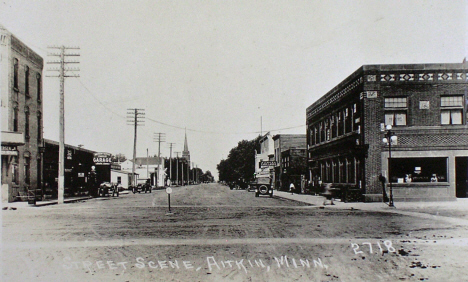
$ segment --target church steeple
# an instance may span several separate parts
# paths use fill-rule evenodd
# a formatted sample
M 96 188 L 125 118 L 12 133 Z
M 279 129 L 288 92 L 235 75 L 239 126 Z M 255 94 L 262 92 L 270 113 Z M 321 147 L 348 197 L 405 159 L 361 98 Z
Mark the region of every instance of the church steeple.
M 182 158 L 185 158 L 190 164 L 190 153 L 188 148 L 187 135 L 187 134 L 185 129 L 185 135 L 184 148 L 182 154 Z

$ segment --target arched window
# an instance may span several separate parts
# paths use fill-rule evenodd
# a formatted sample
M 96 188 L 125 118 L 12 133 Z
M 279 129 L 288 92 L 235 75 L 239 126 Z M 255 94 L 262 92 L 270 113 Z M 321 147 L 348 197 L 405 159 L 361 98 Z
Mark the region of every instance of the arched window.
M 42 116 L 41 112 L 38 112 L 37 115 L 37 139 L 39 143 L 42 141 Z
M 13 108 L 13 130 L 14 132 L 18 132 L 18 128 L 19 120 L 18 122 L 19 116 L 19 112 L 18 105 L 15 105 Z
M 29 139 L 30 136 L 29 135 L 30 131 L 29 133 L 29 126 L 30 128 L 29 121 L 30 114 L 29 109 L 29 107 L 25 107 L 25 138 L 28 139 Z
M 41 81 L 41 74 L 37 73 L 36 75 L 37 91 L 37 95 L 36 93 L 37 99 L 38 100 L 36 101 L 41 102 L 41 86 L 42 88 Z
M 26 97 L 30 97 L 29 92 L 29 79 L 30 71 L 28 66 L 25 66 L 25 93 Z

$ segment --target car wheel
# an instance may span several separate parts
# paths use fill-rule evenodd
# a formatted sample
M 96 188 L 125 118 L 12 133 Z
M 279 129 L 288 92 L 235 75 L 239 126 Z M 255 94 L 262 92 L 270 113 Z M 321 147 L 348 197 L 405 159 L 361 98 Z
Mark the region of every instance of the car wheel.
M 256 192 L 255 195 L 255 197 L 259 197 L 259 193 Z

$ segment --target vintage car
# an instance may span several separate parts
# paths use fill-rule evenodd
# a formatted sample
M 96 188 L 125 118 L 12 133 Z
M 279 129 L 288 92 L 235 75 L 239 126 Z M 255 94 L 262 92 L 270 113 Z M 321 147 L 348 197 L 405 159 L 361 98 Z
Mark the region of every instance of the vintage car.
M 250 189 L 254 188 L 255 192 L 255 197 L 259 197 L 259 195 L 269 195 L 271 198 L 273 195 L 273 189 L 271 183 L 271 179 L 268 177 L 259 177 L 261 178 L 257 178 L 252 182 L 250 184 Z
M 148 179 L 147 181 L 146 179 L 145 183 L 139 183 L 135 186 L 137 187 L 133 186 L 131 187 L 132 191 L 134 194 L 138 192 L 139 193 L 143 192 L 147 193 L 147 192 L 151 193 L 152 189 L 151 185 Z
M 119 188 L 117 184 L 115 184 L 108 182 L 103 182 L 99 187 L 98 195 L 101 197 L 108 196 L 110 197 L 111 195 L 114 196 L 119 196 Z

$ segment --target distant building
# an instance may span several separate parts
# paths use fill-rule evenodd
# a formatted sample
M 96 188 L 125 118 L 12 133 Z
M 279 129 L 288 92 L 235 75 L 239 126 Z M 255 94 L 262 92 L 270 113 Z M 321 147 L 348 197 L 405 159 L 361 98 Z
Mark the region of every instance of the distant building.
M 381 174 L 392 184 L 395 201 L 417 201 L 452 200 L 456 197 L 468 197 L 468 136 L 467 115 L 468 101 L 467 64 L 409 64 L 407 65 L 364 65 L 310 106 L 306 110 L 307 128 L 308 164 L 311 179 L 321 178 L 324 183 L 331 183 L 336 187 L 358 191 L 366 201 L 382 201 L 382 186 L 378 179 Z M 392 131 L 397 137 L 397 142 L 392 145 L 391 160 L 389 160 L 389 146 L 382 141 L 386 131 L 386 125 L 392 125 Z
M 273 177 L 274 173 L 274 165 L 262 165 L 267 161 L 274 161 L 274 144 L 272 136 L 269 131 L 259 139 L 260 147 L 260 151 L 255 153 L 255 171 L 256 177 Z
M 0 24 L 0 81 L 1 103 L 1 140 L 2 186 L 1 193 L 3 202 L 10 202 L 18 200 L 24 200 L 36 194 L 36 190 L 40 191 L 42 182 L 41 178 L 42 158 L 39 149 L 42 145 L 43 116 L 42 89 L 43 58 L 36 53 L 7 30 Z
M 165 171 L 164 168 L 164 161 L 161 159 L 160 162 L 158 157 L 136 157 L 135 160 L 135 172 L 140 180 L 140 182 L 150 179 L 151 185 L 160 186 L 164 186 Z M 133 161 L 128 159 L 120 164 L 121 171 L 132 172 L 133 166 Z
M 301 191 L 301 179 L 305 177 L 308 171 L 307 170 L 306 148 L 290 148 L 281 152 L 281 165 L 282 169 L 280 190 L 286 191 L 289 190 L 289 186 L 292 182 L 296 188 L 296 192 L 304 192 L 303 189 Z
M 275 167 L 274 168 L 274 179 L 275 189 L 279 189 L 285 185 L 290 185 L 286 182 L 283 186 L 283 183 L 282 179 L 286 179 L 288 178 L 283 176 L 284 172 L 284 166 L 282 160 L 281 153 L 292 148 L 306 148 L 306 134 L 278 134 L 273 136 L 274 146 Z

